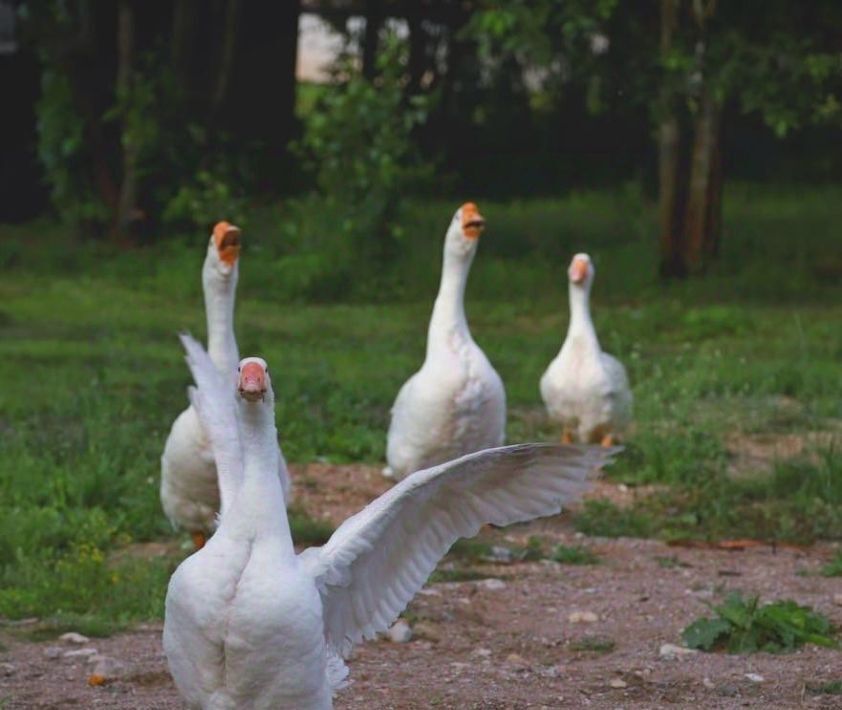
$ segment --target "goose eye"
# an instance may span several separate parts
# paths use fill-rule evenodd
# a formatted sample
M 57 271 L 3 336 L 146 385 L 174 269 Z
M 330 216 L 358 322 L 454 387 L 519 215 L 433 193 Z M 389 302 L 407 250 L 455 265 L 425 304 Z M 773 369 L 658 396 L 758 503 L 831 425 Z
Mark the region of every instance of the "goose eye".
M 238 372 L 242 371 L 241 370 L 241 366 L 238 365 Z

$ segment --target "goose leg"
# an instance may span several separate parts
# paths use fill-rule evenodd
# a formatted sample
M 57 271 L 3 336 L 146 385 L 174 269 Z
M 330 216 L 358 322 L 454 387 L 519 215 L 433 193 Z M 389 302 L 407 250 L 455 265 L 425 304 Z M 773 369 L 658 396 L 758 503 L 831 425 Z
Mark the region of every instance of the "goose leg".
M 198 531 L 194 531 L 191 535 L 196 550 L 202 549 L 207 541 L 207 537 L 204 532 Z
M 612 447 L 614 444 L 614 438 L 612 434 L 608 433 L 603 436 L 601 440 L 601 447 Z

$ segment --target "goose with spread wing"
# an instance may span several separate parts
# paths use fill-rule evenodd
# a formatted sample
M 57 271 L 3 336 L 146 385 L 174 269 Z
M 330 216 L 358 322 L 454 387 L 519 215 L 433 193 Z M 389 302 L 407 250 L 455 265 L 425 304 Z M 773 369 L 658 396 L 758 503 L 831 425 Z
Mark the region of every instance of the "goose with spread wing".
M 343 523 L 324 546 L 295 553 L 281 487 L 276 474 L 280 454 L 274 422 L 274 393 L 267 363 L 254 357 L 241 361 L 236 385 L 220 375 L 200 345 L 187 336 L 181 336 L 197 388 L 191 390 L 191 400 L 213 448 L 220 482 L 221 508 L 218 530 L 205 546 L 183 562 L 173 574 L 168 588 L 163 639 L 169 667 L 177 686 L 191 708 L 296 708 L 300 710 L 332 708 L 332 694 L 341 686 L 348 672 L 343 660 L 353 645 L 386 630 L 424 583 L 442 556 L 459 537 L 474 536 L 485 522 L 500 526 L 556 513 L 582 495 L 591 477 L 615 451 L 591 447 L 527 444 L 482 451 L 412 474 Z
M 215 528 L 219 499 L 216 464 L 206 433 L 193 407 L 189 406 L 174 421 L 161 458 L 161 473 L 160 496 L 164 511 L 173 526 L 190 531 L 196 547 L 201 547 Z M 237 227 L 224 221 L 216 224 L 211 235 L 202 271 L 202 280 L 208 331 L 208 354 L 215 368 L 234 384 L 239 357 L 233 322 L 241 243 L 241 230 Z M 277 474 L 286 492 L 289 488 L 289 478 L 285 464 L 281 458 Z

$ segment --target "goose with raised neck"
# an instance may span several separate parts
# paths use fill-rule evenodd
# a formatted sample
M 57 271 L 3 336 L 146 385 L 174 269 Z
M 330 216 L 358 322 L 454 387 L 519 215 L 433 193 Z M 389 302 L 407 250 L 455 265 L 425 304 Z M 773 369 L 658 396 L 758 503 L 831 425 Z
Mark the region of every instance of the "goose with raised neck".
M 343 662 L 354 645 L 385 631 L 417 593 L 444 554 L 458 538 L 474 536 L 486 522 L 501 526 L 553 514 L 582 497 L 596 471 L 608 462 L 615 451 L 591 447 L 526 444 L 482 451 L 412 474 L 342 524 L 325 545 L 295 553 L 274 463 L 280 454 L 274 429 L 274 393 L 267 363 L 258 357 L 241 361 L 236 385 L 219 373 L 199 344 L 183 335 L 188 363 L 197 386 L 189 395 L 211 443 L 224 496 L 219 528 L 207 545 L 181 563 L 169 582 L 162 644 L 176 685 L 190 708 L 295 708 L 299 710 L 330 710 L 333 693 L 344 685 L 348 670 Z
M 239 355 L 234 329 L 234 314 L 237 286 L 239 275 L 239 246 L 240 234 L 238 228 L 224 222 L 216 225 L 202 270 L 202 279 L 206 316 L 208 339 L 208 353 L 215 366 L 222 372 L 229 372 L 233 378 L 239 359 Z M 217 244 L 217 239 L 221 245 L 225 239 L 232 240 L 221 251 Z
M 189 531 L 197 548 L 201 547 L 216 527 L 216 518 L 220 505 L 220 494 L 216 468 L 207 438 L 192 406 L 188 406 L 174 421 L 162 455 L 160 496 L 164 511 L 173 526 Z M 209 357 L 216 368 L 233 382 L 235 377 L 239 356 L 234 330 L 234 313 L 241 244 L 241 229 L 223 220 L 215 226 L 210 238 L 202 270 L 202 280 L 207 324 Z M 289 489 L 289 479 L 285 463 L 280 461 L 277 471 L 285 490 Z
M 540 390 L 550 418 L 562 425 L 562 442 L 600 443 L 608 447 L 623 437 L 631 419 L 632 397 L 625 369 L 617 359 L 602 351 L 590 313 L 590 294 L 596 271 L 588 254 L 580 253 L 574 256 L 568 269 L 570 318 L 567 334 L 560 351 L 540 380 Z
M 471 335 L 464 309 L 465 290 L 470 269 L 485 222 L 475 203 L 465 203 L 455 213 L 445 235 L 441 280 L 429 325 L 425 360 L 421 368 L 402 386 L 393 405 L 387 441 L 387 465 L 383 474 L 399 480 L 414 471 L 482 449 L 501 445 L 505 439 L 506 399 L 501 379 Z

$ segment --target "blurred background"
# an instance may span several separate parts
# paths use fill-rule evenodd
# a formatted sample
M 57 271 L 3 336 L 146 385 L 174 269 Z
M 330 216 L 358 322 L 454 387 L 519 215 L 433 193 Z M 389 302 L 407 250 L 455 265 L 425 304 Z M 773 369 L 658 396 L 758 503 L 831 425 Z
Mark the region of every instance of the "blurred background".
M 87 0 L 3 0 L 0 4 L 0 68 L 5 94 L 0 219 L 18 223 L 44 214 L 61 221 L 77 238 L 130 248 L 170 242 L 179 235 L 202 233 L 221 216 L 252 226 L 289 278 L 285 295 L 323 300 L 383 295 L 387 270 L 413 249 L 408 238 L 419 219 L 408 206 L 431 200 L 559 198 L 575 193 L 614 190 L 628 201 L 620 222 L 624 242 L 637 235 L 645 218 L 646 245 L 661 275 L 679 278 L 702 270 L 723 251 L 725 185 L 741 182 L 808 187 L 837 182 L 842 172 L 840 77 L 842 6 L 832 1 L 719 3 L 714 0 L 484 2 L 480 0 L 307 0 L 262 4 L 242 0 L 122 2 Z M 490 239 L 495 256 L 565 256 L 570 249 L 553 222 L 521 216 L 517 239 Z
M 466 305 L 473 334 L 504 379 L 509 400 L 509 440 L 556 438 L 539 403 L 538 378 L 561 344 L 567 322 L 566 267 L 573 252 L 588 251 L 595 262 L 594 316 L 603 347 L 626 363 L 635 392 L 637 425 L 623 458 L 610 472 L 615 482 L 657 490 L 625 510 L 603 500 L 587 507 L 575 523 L 587 534 L 706 538 L 723 535 L 806 540 L 842 537 L 842 472 L 838 455 L 842 418 L 842 4 L 837 0 L 638 0 L 283 0 L 0 0 L 0 269 L 0 617 L 75 615 L 93 625 L 160 615 L 163 584 L 181 552 L 126 553 L 173 537 L 158 502 L 159 458 L 170 423 L 186 404 L 187 375 L 174 333 L 183 329 L 205 335 L 200 270 L 212 224 L 225 218 L 244 229 L 236 327 L 241 354 L 263 354 L 278 374 L 278 421 L 285 453 L 291 462 L 382 463 L 389 408 L 401 383 L 421 364 L 446 225 L 461 202 L 476 200 L 488 222 L 470 278 Z

